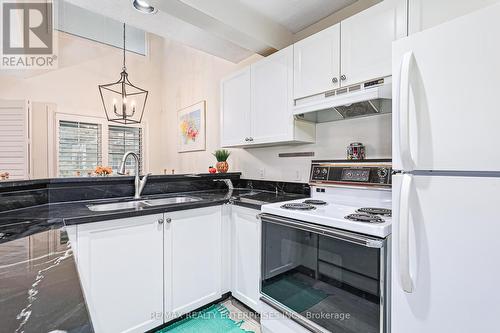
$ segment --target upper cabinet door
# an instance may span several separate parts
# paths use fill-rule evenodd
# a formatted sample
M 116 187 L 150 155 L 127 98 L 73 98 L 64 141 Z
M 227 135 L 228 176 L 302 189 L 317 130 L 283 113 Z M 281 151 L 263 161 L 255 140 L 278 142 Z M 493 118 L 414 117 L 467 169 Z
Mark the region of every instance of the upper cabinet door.
M 409 33 L 412 34 L 432 27 L 466 14 L 484 7 L 499 1 L 499 0 L 426 0 L 411 0 L 409 3 Z
M 334 89 L 339 87 L 340 75 L 340 24 L 337 24 L 305 39 L 294 44 L 294 99 L 310 96 Z
M 392 42 L 407 35 L 407 27 L 406 0 L 385 0 L 380 3 L 341 22 L 341 85 L 346 86 L 377 78 L 391 75 L 392 59 L 391 55 L 392 49 Z
M 246 68 L 236 73 L 222 81 L 221 86 L 221 146 L 224 147 L 244 144 L 250 138 L 250 122 L 251 100 L 251 72 L 250 68 Z
M 261 143 L 285 141 L 293 138 L 293 116 L 291 112 L 293 105 L 293 47 L 288 47 L 266 58 L 251 66 L 251 92 L 252 96 L 251 127 L 252 129 L 251 142 L 257 144 Z

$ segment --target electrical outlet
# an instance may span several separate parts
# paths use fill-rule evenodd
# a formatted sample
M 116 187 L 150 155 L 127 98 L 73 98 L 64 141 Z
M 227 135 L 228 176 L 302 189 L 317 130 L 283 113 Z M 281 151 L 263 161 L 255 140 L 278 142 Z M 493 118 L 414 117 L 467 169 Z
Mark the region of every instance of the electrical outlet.
M 265 169 L 259 169 L 259 175 L 260 179 L 264 179 L 265 177 Z

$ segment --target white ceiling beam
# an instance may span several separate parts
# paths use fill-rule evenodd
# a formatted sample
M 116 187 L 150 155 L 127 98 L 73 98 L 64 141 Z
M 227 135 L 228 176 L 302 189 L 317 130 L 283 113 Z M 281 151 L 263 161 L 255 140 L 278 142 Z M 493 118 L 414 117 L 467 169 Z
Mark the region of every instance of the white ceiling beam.
M 134 9 L 132 5 L 132 0 L 57 0 L 62 3 L 67 2 L 96 13 L 127 24 L 151 33 L 167 38 L 172 39 L 197 49 L 227 60 L 237 63 L 251 56 L 254 52 L 228 40 L 190 23 L 166 11 L 160 10 L 157 14 L 149 15 L 141 13 Z M 161 2 L 179 3 L 179 1 L 161 0 Z M 153 0 L 149 2 L 153 5 Z
M 168 13 L 182 20 L 214 34 L 244 48 L 248 49 L 257 53 L 264 54 L 270 50 L 281 49 L 292 44 L 294 39 L 293 34 L 283 26 L 252 10 L 246 7 L 237 1 L 231 0 L 153 0 L 149 2 L 160 10 Z

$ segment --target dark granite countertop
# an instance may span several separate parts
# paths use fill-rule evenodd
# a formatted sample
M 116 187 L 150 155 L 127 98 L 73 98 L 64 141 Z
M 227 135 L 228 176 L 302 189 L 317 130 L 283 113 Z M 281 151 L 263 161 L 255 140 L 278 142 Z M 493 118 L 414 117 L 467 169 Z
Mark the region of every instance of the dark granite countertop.
M 8 223 L 13 219 L 29 220 L 32 219 L 48 219 L 64 223 L 65 225 L 69 225 L 115 219 L 173 211 L 191 209 L 222 204 L 230 202 L 239 205 L 259 210 L 263 204 L 289 200 L 305 197 L 305 195 L 284 193 L 276 193 L 269 191 L 245 189 L 236 189 L 231 192 L 224 190 L 217 190 L 184 192 L 180 194 L 175 193 L 166 195 L 158 195 L 144 196 L 141 200 L 173 197 L 180 196 L 193 196 L 203 199 L 199 201 L 161 206 L 157 206 L 145 207 L 141 209 L 132 209 L 98 212 L 89 210 L 87 206 L 91 204 L 113 203 L 117 202 L 134 201 L 130 198 L 119 198 L 100 200 L 94 200 L 71 202 L 63 202 L 46 204 L 3 212 L 0 213 L 0 225 Z
M 2 212 L 0 214 L 0 309 L 1 332 L 48 332 L 56 330 L 71 332 L 93 332 L 92 326 L 82 291 L 71 246 L 65 229 L 66 225 L 78 224 L 174 211 L 198 208 L 229 203 L 259 210 L 262 204 L 296 199 L 307 196 L 299 194 L 280 194 L 270 191 L 243 189 L 237 189 L 230 192 L 223 190 L 215 190 L 175 193 L 148 196 L 144 198 L 159 198 L 190 195 L 203 199 L 196 202 L 143 208 L 139 210 L 125 210 L 106 212 L 94 212 L 87 209 L 87 204 L 115 202 L 132 200 L 128 198 L 53 203 Z
M 93 332 L 93 328 L 84 298 L 73 254 L 62 219 L 38 218 L 27 219 L 12 217 L 3 217 L 0 229 L 0 332 L 72 332 L 76 333 Z

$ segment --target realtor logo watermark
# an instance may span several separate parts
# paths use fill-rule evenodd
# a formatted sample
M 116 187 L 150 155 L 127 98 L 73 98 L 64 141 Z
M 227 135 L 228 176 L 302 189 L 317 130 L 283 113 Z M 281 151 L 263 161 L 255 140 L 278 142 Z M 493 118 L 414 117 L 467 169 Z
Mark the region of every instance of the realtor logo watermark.
M 0 68 L 5 69 L 44 69 L 57 67 L 57 57 L 55 43 L 53 24 L 53 3 L 43 0 L 32 0 L 28 2 L 2 2 L 2 48 Z

